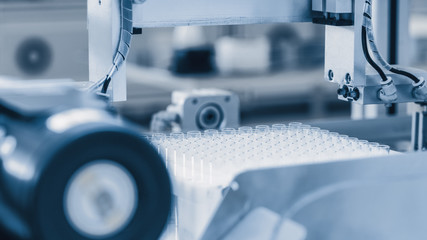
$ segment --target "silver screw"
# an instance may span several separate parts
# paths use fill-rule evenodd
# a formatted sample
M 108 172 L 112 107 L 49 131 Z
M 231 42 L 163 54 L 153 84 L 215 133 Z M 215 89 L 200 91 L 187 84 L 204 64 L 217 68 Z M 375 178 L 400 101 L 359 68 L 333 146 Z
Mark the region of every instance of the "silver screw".
M 348 72 L 345 77 L 346 83 L 349 84 L 351 83 L 352 79 L 350 74 Z

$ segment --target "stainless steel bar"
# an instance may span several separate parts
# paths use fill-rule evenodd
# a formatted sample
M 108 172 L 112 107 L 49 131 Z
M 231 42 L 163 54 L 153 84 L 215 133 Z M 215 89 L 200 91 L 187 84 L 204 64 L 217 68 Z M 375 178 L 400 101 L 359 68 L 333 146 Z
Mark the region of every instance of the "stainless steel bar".
M 232 0 L 218 0 L 214 1 L 208 0 L 148 0 L 141 4 L 134 4 L 134 27 L 167 27 L 195 25 L 224 25 L 247 24 L 294 22 L 311 22 L 312 0 Z

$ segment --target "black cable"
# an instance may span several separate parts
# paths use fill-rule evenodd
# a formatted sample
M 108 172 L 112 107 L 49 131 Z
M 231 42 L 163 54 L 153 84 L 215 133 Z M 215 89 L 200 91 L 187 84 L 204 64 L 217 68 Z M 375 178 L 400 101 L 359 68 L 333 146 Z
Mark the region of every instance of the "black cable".
M 109 77 L 107 76 L 105 80 L 104 81 L 104 82 L 101 92 L 102 93 L 104 94 L 107 93 L 108 88 L 111 81 L 111 77 Z
M 365 26 L 362 26 L 362 46 L 364 54 L 365 57 L 367 61 L 378 73 L 382 79 L 383 81 L 387 81 L 387 77 L 383 70 L 377 65 L 370 55 L 368 48 L 367 41 L 367 30 Z
M 119 0 L 120 10 L 120 29 L 119 40 L 116 53 L 113 58 L 113 65 L 110 71 L 107 76 L 103 80 L 102 89 L 101 93 L 106 93 L 108 89 L 110 83 L 114 74 L 118 70 L 120 66 L 126 59 L 129 52 L 132 37 L 133 27 L 132 18 L 133 20 L 132 5 L 132 0 Z
M 110 79 L 112 78 L 106 78 L 104 81 L 102 88 L 101 93 L 106 94 L 109 86 L 109 84 L 111 80 Z
M 104 81 L 102 88 L 101 93 L 106 94 L 108 90 L 109 85 L 111 81 L 111 76 L 107 75 Z M 121 34 L 122 29 L 121 29 L 123 26 L 123 1 L 126 1 L 124 0 L 119 0 L 120 12 L 120 34 Z M 120 35 L 119 40 L 119 46 L 122 39 L 121 35 Z M 114 59 L 113 62 L 114 64 Z
M 395 17 L 393 18 L 392 16 L 391 21 L 391 32 L 395 31 L 391 34 L 391 38 L 389 38 L 393 41 L 390 43 L 390 49 L 391 49 L 395 50 L 396 46 L 396 23 L 395 24 L 396 18 L 396 6 L 392 6 L 391 11 L 395 11 L 390 15 Z M 407 77 L 417 84 L 421 81 L 416 76 L 406 71 L 393 67 L 389 66 L 391 67 L 389 70 L 390 72 Z M 366 38 L 367 30 L 365 26 L 362 26 L 362 42 L 363 44 L 363 39 Z M 390 51 L 392 62 L 396 63 L 395 62 L 396 58 L 396 52 L 394 51 Z M 365 55 L 365 58 L 368 54 L 367 58 L 368 62 L 370 57 L 368 52 L 367 47 L 363 46 Z M 365 12 L 363 13 L 364 17 L 369 19 L 371 21 L 371 17 L 369 13 Z M 372 4 L 368 1 L 364 2 L 369 5 Z M 396 1 L 392 1 L 392 5 L 396 3 Z M 372 66 L 377 70 L 378 71 L 376 67 Z M 384 67 L 388 69 L 389 68 L 384 66 Z M 369 41 L 373 42 L 375 44 L 372 40 Z M 389 65 L 388 63 L 385 64 Z
M 396 74 L 405 76 L 409 78 L 416 83 L 419 83 L 420 81 L 420 79 L 414 75 L 406 71 L 394 68 L 391 68 L 390 71 L 391 72 Z

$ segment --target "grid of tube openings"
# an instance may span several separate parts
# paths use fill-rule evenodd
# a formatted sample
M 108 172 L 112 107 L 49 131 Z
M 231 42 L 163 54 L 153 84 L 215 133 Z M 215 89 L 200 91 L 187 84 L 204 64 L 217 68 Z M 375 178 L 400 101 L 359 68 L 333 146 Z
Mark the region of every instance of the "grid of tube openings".
M 196 184 L 219 185 L 226 186 L 237 175 L 247 170 L 332 161 L 387 155 L 391 152 L 389 146 L 358 139 L 299 123 L 290 123 L 289 125 L 281 124 L 276 124 L 272 126 L 260 125 L 254 128 L 248 127 L 242 127 L 238 129 L 226 128 L 221 131 L 213 130 L 207 130 L 203 132 L 193 131 L 186 133 L 173 133 L 169 136 L 159 133 L 148 138 L 164 159 L 172 178 L 176 181 L 189 181 Z

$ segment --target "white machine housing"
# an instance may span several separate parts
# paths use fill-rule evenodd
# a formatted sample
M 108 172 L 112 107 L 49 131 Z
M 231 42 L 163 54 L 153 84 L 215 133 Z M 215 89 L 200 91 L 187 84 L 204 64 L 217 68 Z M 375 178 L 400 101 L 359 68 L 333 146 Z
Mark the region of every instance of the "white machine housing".
M 285 1 L 279 0 L 238 0 L 234 1 L 222 0 L 213 1 L 203 0 L 185 0 L 181 1 L 169 0 L 148 0 L 144 1 L 133 1 L 133 28 L 166 27 L 201 25 L 224 25 L 299 22 L 315 22 L 315 13 L 323 13 L 326 19 L 324 23 L 326 25 L 325 70 L 324 78 L 328 81 L 338 84 L 340 88 L 345 87 L 349 89 L 349 94 L 340 95 L 339 99 L 364 105 L 369 104 L 380 104 L 384 103 L 378 96 L 381 87 L 379 75 L 372 72 L 366 61 L 362 49 L 361 32 L 365 0 L 289 0 Z M 105 76 L 111 64 L 112 57 L 116 50 L 119 30 L 120 16 L 118 9 L 119 0 L 103 0 L 102 2 L 88 1 L 89 36 L 90 48 L 90 80 L 94 82 Z M 387 74 L 393 77 L 399 97 L 393 103 L 420 102 L 412 94 L 413 87 L 407 78 L 395 74 Z M 126 100 L 126 65 L 123 64 L 113 79 L 112 101 L 119 101 Z M 337 21 L 342 17 L 349 21 L 342 25 Z M 416 74 L 427 79 L 427 73 L 417 72 Z M 407 5 L 408 0 L 399 2 L 399 7 Z M 164 6 L 175 10 L 166 12 Z M 403 15 L 402 19 L 406 19 L 407 15 Z M 401 35 L 409 35 L 402 31 Z M 401 25 L 398 29 L 405 29 Z

